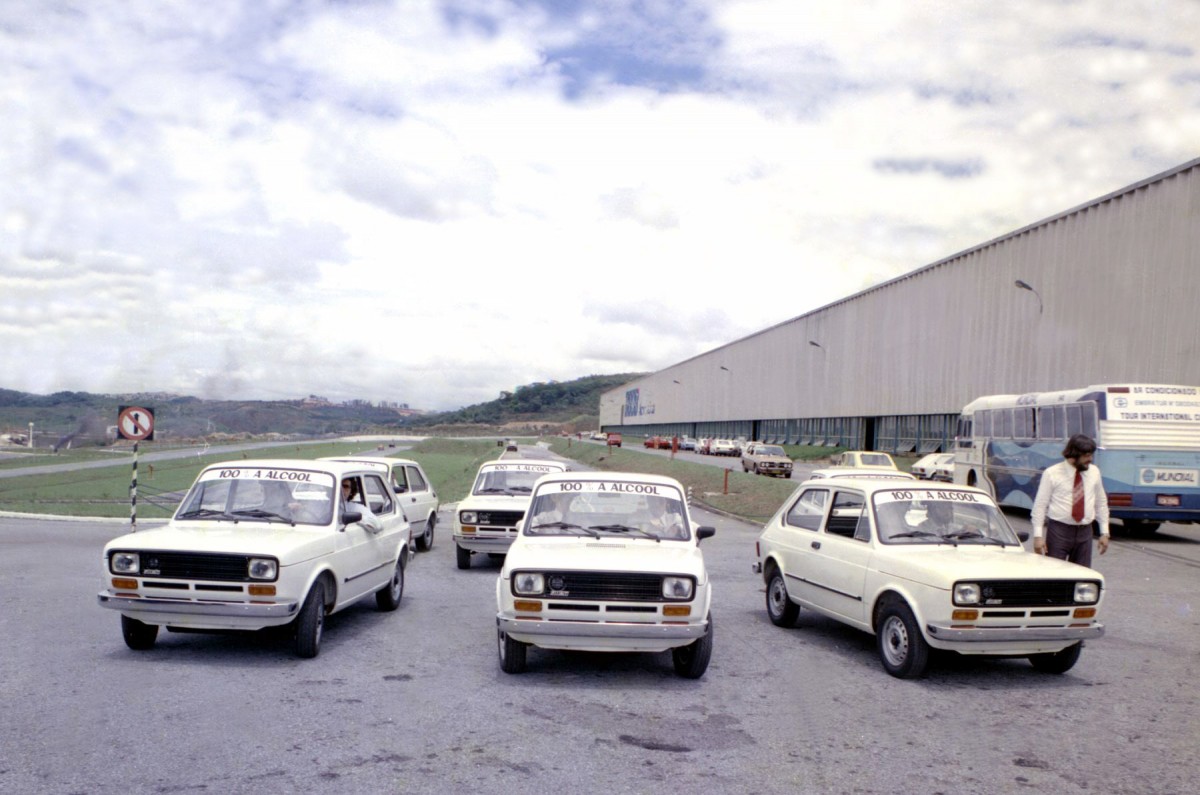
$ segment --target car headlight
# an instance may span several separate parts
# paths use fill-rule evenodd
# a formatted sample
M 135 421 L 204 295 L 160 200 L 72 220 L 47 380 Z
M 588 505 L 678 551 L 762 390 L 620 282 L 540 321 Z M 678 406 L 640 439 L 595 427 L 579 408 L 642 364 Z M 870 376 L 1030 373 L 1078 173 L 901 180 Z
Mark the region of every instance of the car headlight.
M 464 511 L 460 513 L 460 523 L 462 524 L 473 525 L 478 523 L 478 516 L 476 512 L 472 511 Z
M 276 560 L 268 558 L 250 558 L 248 565 L 248 575 L 251 579 L 260 580 L 272 580 L 276 579 L 278 572 L 278 564 Z
M 1074 601 L 1077 603 L 1083 603 L 1088 604 L 1097 602 L 1099 598 L 1099 587 L 1098 583 L 1092 582 L 1076 582 L 1074 592 Z
M 538 595 L 544 593 L 544 577 L 541 573 L 520 572 L 514 574 L 512 580 L 514 593 L 521 595 Z
M 137 553 L 123 552 L 118 552 L 111 555 L 110 560 L 110 568 L 112 573 L 117 574 L 136 574 L 140 573 L 140 555 Z
M 981 599 L 981 589 L 979 585 L 975 583 L 956 583 L 954 587 L 953 596 L 954 605 L 972 605 L 979 604 Z
M 662 594 L 665 599 L 680 600 L 692 599 L 694 587 L 694 581 L 690 577 L 668 576 L 663 578 L 662 585 Z

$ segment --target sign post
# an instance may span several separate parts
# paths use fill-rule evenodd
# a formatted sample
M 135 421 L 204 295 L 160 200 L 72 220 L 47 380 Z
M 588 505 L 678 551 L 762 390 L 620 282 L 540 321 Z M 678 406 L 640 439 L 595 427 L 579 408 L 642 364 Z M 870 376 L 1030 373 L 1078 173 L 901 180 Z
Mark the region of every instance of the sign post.
M 118 437 L 133 440 L 133 457 L 130 493 L 131 497 L 131 532 L 136 532 L 138 447 L 140 440 L 153 440 L 154 420 L 153 410 L 137 406 L 120 406 L 117 427 Z

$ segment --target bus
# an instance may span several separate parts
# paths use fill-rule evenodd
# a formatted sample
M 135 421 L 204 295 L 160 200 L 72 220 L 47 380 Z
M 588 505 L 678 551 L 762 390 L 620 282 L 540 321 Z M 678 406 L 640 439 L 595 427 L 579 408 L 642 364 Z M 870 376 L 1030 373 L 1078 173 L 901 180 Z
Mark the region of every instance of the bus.
M 1128 532 L 1154 532 L 1162 522 L 1200 523 L 1200 387 L 1150 384 L 1098 385 L 1063 391 L 980 397 L 965 406 L 958 421 L 955 443 L 955 483 L 984 488 L 1001 504 L 1031 510 L 1043 469 L 1062 460 L 1062 450 L 1069 437 L 1080 432 L 1096 440 L 1095 463 L 1101 471 L 1112 517 L 1119 519 Z

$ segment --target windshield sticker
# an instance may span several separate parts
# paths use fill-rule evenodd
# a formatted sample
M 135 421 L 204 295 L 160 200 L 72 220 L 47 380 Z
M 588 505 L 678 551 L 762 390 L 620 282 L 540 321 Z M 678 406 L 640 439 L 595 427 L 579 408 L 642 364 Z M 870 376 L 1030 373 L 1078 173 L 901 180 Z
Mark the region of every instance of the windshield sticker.
M 678 500 L 680 496 L 678 490 L 672 487 L 652 484 L 618 481 L 557 481 L 544 484 L 539 490 L 538 494 L 565 493 L 617 493 L 651 495 L 665 497 Z
M 541 464 L 489 464 L 485 466 L 486 471 L 543 472 L 544 473 L 565 471 L 565 467 L 553 465 Z
M 221 480 L 259 480 L 315 484 L 332 488 L 334 481 L 332 476 L 326 473 L 307 471 L 270 468 L 246 467 L 248 468 L 216 468 L 205 471 L 199 478 L 201 482 Z
M 978 494 L 968 492 L 941 490 L 922 490 L 904 490 L 885 492 L 877 492 L 874 496 L 874 501 L 877 505 L 896 502 L 929 501 L 944 501 L 968 503 L 990 504 L 990 500 Z

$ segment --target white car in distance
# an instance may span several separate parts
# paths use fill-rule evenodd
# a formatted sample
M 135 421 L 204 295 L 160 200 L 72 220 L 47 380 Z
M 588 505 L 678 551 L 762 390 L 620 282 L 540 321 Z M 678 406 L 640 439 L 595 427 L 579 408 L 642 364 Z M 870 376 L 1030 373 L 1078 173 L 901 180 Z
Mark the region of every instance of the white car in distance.
M 699 541 L 714 534 L 712 527 L 696 527 L 691 520 L 681 484 L 671 478 L 637 473 L 576 472 L 549 475 L 539 480 L 522 531 L 509 550 L 496 586 L 498 651 L 501 669 L 509 674 L 526 671 L 528 647 L 599 652 L 671 652 L 675 673 L 686 678 L 700 678 L 707 669 L 712 651 L 711 587 Z

